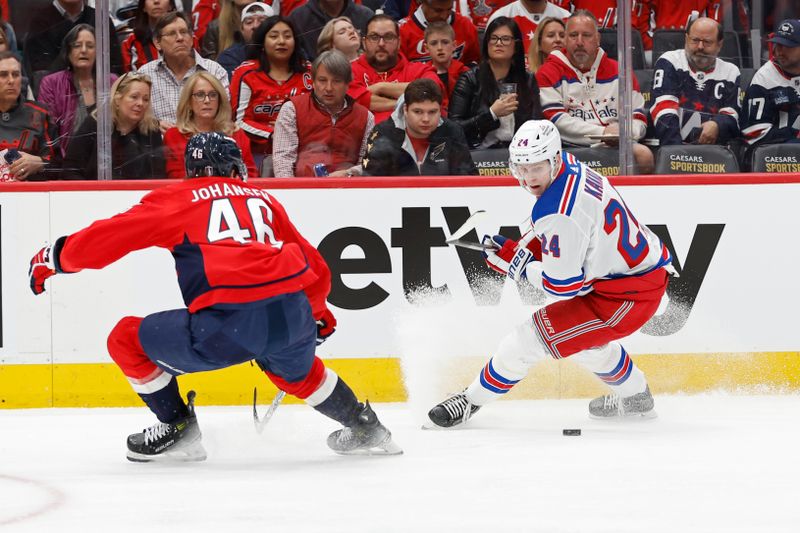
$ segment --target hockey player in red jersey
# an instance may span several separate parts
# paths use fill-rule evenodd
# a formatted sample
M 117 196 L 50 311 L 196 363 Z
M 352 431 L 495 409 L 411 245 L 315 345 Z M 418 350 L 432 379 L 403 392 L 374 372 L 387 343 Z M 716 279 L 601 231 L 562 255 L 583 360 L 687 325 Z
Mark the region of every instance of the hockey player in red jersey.
M 123 317 L 107 338 L 109 353 L 138 394 L 160 422 L 127 438 L 128 458 L 133 461 L 198 461 L 206 458 L 193 405 L 194 391 L 188 393 L 188 406 L 180 396 L 175 375 L 218 369 L 254 360 L 279 389 L 297 397 L 345 427 L 330 434 L 328 444 L 336 453 L 402 453 L 367 402 L 360 404 L 347 384 L 315 356 L 315 347 L 333 333 L 337 321 L 325 303 L 330 287 L 330 273 L 322 256 L 297 231 L 280 203 L 266 191 L 245 185 L 247 173 L 236 141 L 218 132 L 195 134 L 187 144 L 185 162 L 190 179 L 149 192 L 136 206 L 109 219 L 99 221 L 40 250 L 31 261 L 29 275 L 33 294 L 43 293 L 45 280 L 54 275 L 103 268 L 133 251 L 155 246 L 168 249 L 174 257 L 180 289 L 187 307 L 139 317 Z
M 499 235 L 484 237 L 485 257 L 488 265 L 518 283 L 533 283 L 558 300 L 540 309 L 503 339 L 485 367 L 466 389 L 435 406 L 429 413 L 430 422 L 436 427 L 451 427 L 465 422 L 481 407 L 506 393 L 525 376 L 533 365 L 548 358 L 561 359 L 569 357 L 592 372 L 612 389 L 612 393 L 590 401 L 589 416 L 604 419 L 622 417 L 653 417 L 654 402 L 645 376 L 617 341 L 639 330 L 656 312 L 667 285 L 671 255 L 655 234 L 637 221 L 621 197 L 608 180 L 563 151 L 558 130 L 550 121 L 527 121 L 515 134 L 509 147 L 511 172 L 525 189 L 537 198 L 531 214 L 531 230 L 517 242 Z

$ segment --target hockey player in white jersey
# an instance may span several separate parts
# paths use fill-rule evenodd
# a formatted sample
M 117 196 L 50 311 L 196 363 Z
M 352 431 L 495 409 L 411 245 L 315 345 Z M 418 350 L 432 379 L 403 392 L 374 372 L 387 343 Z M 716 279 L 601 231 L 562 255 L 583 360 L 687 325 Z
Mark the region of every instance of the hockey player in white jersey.
M 547 358 L 571 358 L 589 370 L 610 387 L 611 393 L 590 401 L 589 412 L 593 418 L 638 417 L 655 417 L 653 398 L 645 377 L 618 341 L 637 331 L 655 314 L 667 286 L 671 256 L 658 237 L 638 221 L 609 181 L 562 150 L 559 132 L 551 122 L 534 120 L 524 123 L 511 140 L 509 168 L 523 188 L 537 197 L 531 216 L 532 229 L 517 242 L 498 235 L 484 237 L 486 262 L 494 269 L 504 273 L 515 282 L 537 284 L 558 301 L 540 309 L 503 339 L 481 372 L 465 390 L 444 400 L 429 412 L 430 421 L 437 427 L 451 427 L 465 422 L 481 407 L 505 394 L 526 375 L 533 365 Z

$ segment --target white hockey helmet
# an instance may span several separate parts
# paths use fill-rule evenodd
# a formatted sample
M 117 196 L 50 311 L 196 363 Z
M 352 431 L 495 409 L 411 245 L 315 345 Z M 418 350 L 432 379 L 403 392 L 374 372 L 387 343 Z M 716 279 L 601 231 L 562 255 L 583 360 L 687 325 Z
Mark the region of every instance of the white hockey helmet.
M 562 148 L 560 135 L 555 125 L 548 120 L 528 120 L 520 127 L 512 138 L 509 148 L 509 167 L 512 174 L 519 181 L 521 186 L 530 192 L 521 174 L 514 168 L 521 164 L 531 164 L 549 160 L 551 168 L 551 182 L 557 176 L 561 166 L 561 152 Z

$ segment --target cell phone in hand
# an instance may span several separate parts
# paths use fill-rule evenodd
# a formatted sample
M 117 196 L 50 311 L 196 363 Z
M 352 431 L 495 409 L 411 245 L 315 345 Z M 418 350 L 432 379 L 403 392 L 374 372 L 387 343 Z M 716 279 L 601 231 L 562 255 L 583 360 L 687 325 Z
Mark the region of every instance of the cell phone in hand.
M 10 164 L 17 160 L 21 158 L 21 155 L 17 149 L 13 148 L 9 148 L 4 155 L 5 163 Z

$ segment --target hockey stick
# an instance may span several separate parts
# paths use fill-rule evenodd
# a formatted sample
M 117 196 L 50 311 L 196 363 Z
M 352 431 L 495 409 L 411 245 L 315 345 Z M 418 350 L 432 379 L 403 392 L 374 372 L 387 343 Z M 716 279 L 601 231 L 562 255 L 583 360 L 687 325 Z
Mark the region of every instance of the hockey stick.
M 469 217 L 456 231 L 452 233 L 450 238 L 445 241 L 448 245 L 453 241 L 460 239 L 475 228 L 487 215 L 486 211 L 482 210 L 478 210 Z
M 256 403 L 257 405 L 257 388 L 254 387 L 253 412 L 254 423 L 257 433 L 261 434 L 281 402 L 285 396 L 285 392 L 280 389 L 262 418 L 259 418 Z
M 447 244 L 469 249 L 481 251 L 484 251 L 492 249 L 496 249 L 496 247 L 489 244 L 485 244 L 476 242 L 468 241 L 461 239 L 454 240 L 447 240 Z

